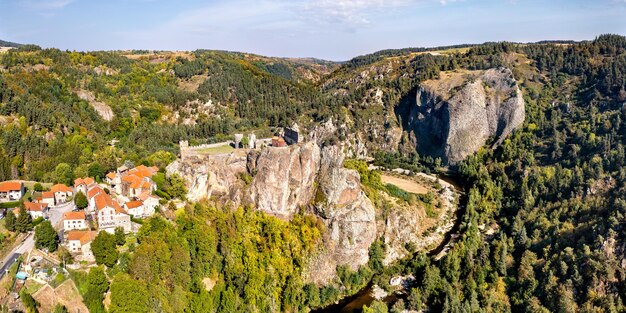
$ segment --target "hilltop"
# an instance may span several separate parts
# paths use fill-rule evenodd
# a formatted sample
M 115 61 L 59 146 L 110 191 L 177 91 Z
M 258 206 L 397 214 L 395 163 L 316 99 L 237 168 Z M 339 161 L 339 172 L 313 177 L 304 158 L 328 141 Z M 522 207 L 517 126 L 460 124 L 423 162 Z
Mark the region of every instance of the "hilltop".
M 1 40 L 0 41 L 0 47 L 11 47 L 16 48 L 24 45 L 21 44 L 12 42 Z

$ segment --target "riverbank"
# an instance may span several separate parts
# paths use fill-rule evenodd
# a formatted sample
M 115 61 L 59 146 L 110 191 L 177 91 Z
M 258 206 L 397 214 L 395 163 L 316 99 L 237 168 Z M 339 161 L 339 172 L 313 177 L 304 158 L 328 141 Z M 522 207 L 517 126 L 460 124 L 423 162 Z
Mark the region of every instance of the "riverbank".
M 441 176 L 436 176 L 423 173 L 417 173 L 414 175 L 440 185 L 446 194 L 443 198 L 446 199 L 445 205 L 448 209 L 445 214 L 451 214 L 450 218 L 443 224 L 438 226 L 435 233 L 442 235 L 439 238 L 440 243 L 436 246 L 428 250 L 427 255 L 437 260 L 444 256 L 457 239 L 460 226 L 460 222 L 465 211 L 465 207 L 467 200 L 467 195 L 462 181 L 457 177 L 449 175 Z M 401 298 L 406 296 L 406 291 L 410 288 L 410 284 L 401 284 L 398 289 L 384 296 L 375 296 L 376 290 L 380 288 L 371 281 L 365 287 L 356 293 L 326 307 L 311 311 L 317 313 L 346 313 L 361 312 L 364 305 L 369 305 L 375 300 L 379 300 L 386 303 L 392 303 Z M 436 242 L 433 237 L 428 244 L 424 243 L 418 246 L 414 255 L 405 259 L 412 259 Z M 406 173 L 395 170 L 393 172 L 397 174 Z

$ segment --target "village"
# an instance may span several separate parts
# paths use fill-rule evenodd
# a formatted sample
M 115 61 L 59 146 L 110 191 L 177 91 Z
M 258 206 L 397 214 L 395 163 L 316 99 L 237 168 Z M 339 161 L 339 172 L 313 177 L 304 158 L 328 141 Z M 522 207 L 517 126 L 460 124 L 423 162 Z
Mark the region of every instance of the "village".
M 99 233 L 104 232 L 116 236 L 122 234 L 126 237 L 131 237 L 138 232 L 143 220 L 166 208 L 167 200 L 157 196 L 157 184 L 153 179 L 160 169 L 156 166 L 136 165 L 127 160 L 123 165 L 107 173 L 101 180 L 90 177 L 76 178 L 71 187 L 61 183 L 49 184 L 16 180 L 0 182 L 0 219 L 8 230 L 10 223 L 19 223 L 20 214 L 27 214 L 28 220 L 34 225 L 46 220 L 53 228 L 59 245 L 69 253 L 73 262 L 68 262 L 47 250 L 36 247 L 36 236 L 32 228 L 22 234 L 18 234 L 11 250 L 4 249 L 0 271 L 0 281 L 11 280 L 7 304 L 20 307 L 20 291 L 33 285 L 40 286 L 40 293 L 57 293 L 52 287 L 58 276 L 68 277 L 67 269 L 76 270 L 87 269 L 97 265 L 92 245 Z M 297 143 L 302 139 L 296 128 L 285 128 L 266 139 L 257 139 L 253 133 L 246 135 L 234 133 L 233 140 L 220 143 L 196 146 L 189 146 L 187 141 L 180 141 L 180 158 L 184 159 L 192 155 L 199 156 L 228 154 L 249 149 L 260 149 L 268 147 L 283 148 Z M 46 295 L 39 295 L 37 291 L 33 296 L 38 302 L 45 301 Z M 72 283 L 72 287 L 65 287 L 71 295 L 76 288 Z M 178 201 L 177 207 L 184 206 L 184 202 Z
M 12 208 L 8 208 L 0 210 L 0 217 L 8 224 L 11 217 L 19 220 L 20 214 L 28 214 L 33 222 L 42 220 L 50 222 L 57 234 L 60 243 L 72 256 L 74 261 L 71 265 L 42 249 L 36 249 L 33 231 L 27 232 L 19 245 L 4 257 L 0 274 L 0 278 L 11 272 L 15 276 L 11 290 L 16 299 L 21 288 L 29 278 L 44 285 L 55 278 L 54 272 L 63 271 L 62 265 L 72 269 L 94 266 L 96 262 L 91 245 L 100 232 L 129 234 L 136 233 L 140 226 L 140 220 L 154 215 L 159 209 L 162 202 L 160 198 L 154 194 L 158 185 L 151 179 L 159 170 L 156 166 L 149 167 L 144 165 L 134 166 L 125 163 L 115 171 L 107 173 L 105 179 L 99 182 L 90 177 L 75 179 L 72 187 L 57 183 L 39 192 L 27 187 L 24 181 L 10 181 L 0 182 L 0 204 L 17 206 Z M 45 271 L 40 264 L 47 264 Z M 11 271 L 15 266 L 17 270 Z

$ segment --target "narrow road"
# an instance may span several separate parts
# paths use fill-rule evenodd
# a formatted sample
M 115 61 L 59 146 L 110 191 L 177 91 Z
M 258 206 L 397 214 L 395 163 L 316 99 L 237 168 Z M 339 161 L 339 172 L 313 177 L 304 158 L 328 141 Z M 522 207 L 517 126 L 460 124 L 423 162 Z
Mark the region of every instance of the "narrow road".
M 0 280 L 4 276 L 12 264 L 16 261 L 18 257 L 27 252 L 31 250 L 34 246 L 34 233 L 30 232 L 27 236 L 22 242 L 9 253 L 3 260 L 2 265 L 0 268 Z
M 17 259 L 21 255 L 25 254 L 34 248 L 35 243 L 34 238 L 34 232 L 30 232 L 13 250 L 9 252 L 7 256 L 2 260 L 2 264 L 0 267 L 0 278 L 2 278 L 10 267 Z M 49 220 L 54 228 L 58 230 L 58 229 L 62 228 L 63 214 L 66 212 L 72 211 L 75 207 L 74 202 L 72 201 L 50 209 L 48 215 Z

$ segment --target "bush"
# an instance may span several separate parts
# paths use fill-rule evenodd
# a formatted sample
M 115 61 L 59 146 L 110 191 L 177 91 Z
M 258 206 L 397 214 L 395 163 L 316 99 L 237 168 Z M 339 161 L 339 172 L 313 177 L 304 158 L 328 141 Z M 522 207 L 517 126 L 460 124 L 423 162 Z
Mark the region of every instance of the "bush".
M 30 293 L 26 292 L 26 288 L 25 290 L 24 288 L 20 294 L 21 300 L 28 313 L 37 313 L 39 304 L 36 301 L 31 295 Z

